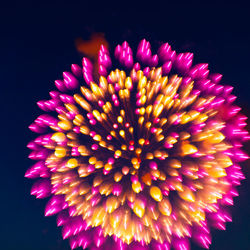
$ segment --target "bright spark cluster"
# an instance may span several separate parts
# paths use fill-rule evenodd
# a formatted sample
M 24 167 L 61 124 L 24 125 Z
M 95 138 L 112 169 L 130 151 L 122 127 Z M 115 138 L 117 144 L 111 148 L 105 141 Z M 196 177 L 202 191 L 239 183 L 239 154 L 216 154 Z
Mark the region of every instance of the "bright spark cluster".
M 63 72 L 63 80 L 54 81 L 58 90 L 50 92 L 51 99 L 39 101 L 38 105 L 42 110 L 52 113 L 39 116 L 29 128 L 41 135 L 27 145 L 32 151 L 29 158 L 39 161 L 27 171 L 25 176 L 29 178 L 42 178 L 32 187 L 31 194 L 39 198 L 52 197 L 46 206 L 45 215 L 49 216 L 58 213 L 58 226 L 62 226 L 63 238 L 70 238 L 71 247 L 111 249 L 149 248 L 154 249 L 189 249 L 189 237 L 207 249 L 211 243 L 210 226 L 225 230 L 225 223 L 232 220 L 226 206 L 233 205 L 233 197 L 238 195 L 236 187 L 244 177 L 238 164 L 249 157 L 240 149 L 243 141 L 249 139 L 248 132 L 244 130 L 246 117 L 239 113 L 240 108 L 232 103 L 237 99 L 231 94 L 233 87 L 219 84 L 222 75 L 209 73 L 207 64 L 192 65 L 193 54 L 189 53 L 176 54 L 167 43 L 162 45 L 156 54 L 152 55 L 150 43 L 143 39 L 138 46 L 136 58 L 127 42 L 117 46 L 113 57 L 103 45 L 100 49 L 98 63 L 98 77 L 95 77 L 93 66 L 90 60 L 83 58 L 82 67 L 73 64 L 70 72 Z M 112 68 L 112 59 L 119 63 L 120 69 Z

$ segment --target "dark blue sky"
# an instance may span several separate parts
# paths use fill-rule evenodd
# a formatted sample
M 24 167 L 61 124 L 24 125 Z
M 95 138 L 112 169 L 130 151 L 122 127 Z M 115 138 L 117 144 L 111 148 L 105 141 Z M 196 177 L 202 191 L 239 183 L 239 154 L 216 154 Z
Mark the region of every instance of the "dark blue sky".
M 178 52 L 189 51 L 195 54 L 194 62 L 208 62 L 212 72 L 218 72 L 224 74 L 223 83 L 235 85 L 234 93 L 239 97 L 237 103 L 243 107 L 243 112 L 250 115 L 250 59 L 250 7 L 242 5 L 195 5 L 191 4 L 179 5 L 169 5 L 153 1 L 151 5 L 142 7 L 124 2 L 112 8 L 106 5 L 93 2 L 77 1 L 68 5 L 57 0 L 52 4 L 22 1 L 17 4 L 12 2 L 0 9 L 0 45 L 1 107 L 1 185 L 1 204 L 2 216 L 0 230 L 1 240 L 0 249 L 19 250 L 70 249 L 68 242 L 61 239 L 61 228 L 56 228 L 55 217 L 44 218 L 45 200 L 37 200 L 29 195 L 32 181 L 23 178 L 26 169 L 34 162 L 27 159 L 29 152 L 25 145 L 35 136 L 27 128 L 40 112 L 35 104 L 38 100 L 48 98 L 48 91 L 54 88 L 53 80 L 60 78 L 63 71 L 69 70 L 71 63 L 81 63 L 81 57 L 75 49 L 74 42 L 77 37 L 88 39 L 93 32 L 103 32 L 112 48 L 116 44 L 126 40 L 135 48 L 138 41 L 144 37 L 157 47 L 158 40 L 169 42 Z M 216 250 L 228 249 L 233 250 L 237 249 L 244 250 L 250 249 L 250 171 L 248 162 L 243 165 L 247 178 L 239 189 L 240 197 L 235 199 L 235 205 L 232 210 L 233 218 L 233 223 L 227 224 L 227 232 L 212 231 L 213 241 L 211 249 Z M 200 249 L 195 246 L 191 249 Z

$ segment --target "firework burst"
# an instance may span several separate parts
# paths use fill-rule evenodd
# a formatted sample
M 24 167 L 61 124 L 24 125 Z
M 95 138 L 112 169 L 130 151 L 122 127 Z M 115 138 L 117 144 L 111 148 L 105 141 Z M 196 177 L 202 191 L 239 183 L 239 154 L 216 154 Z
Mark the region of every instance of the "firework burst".
M 45 209 L 45 215 L 49 216 L 58 213 L 57 226 L 62 226 L 63 238 L 70 238 L 71 249 L 78 247 L 123 249 L 134 248 L 171 249 L 170 247 L 183 250 L 189 248 L 189 237 L 207 249 L 211 243 L 210 226 L 225 230 L 225 223 L 232 220 L 226 206 L 233 205 L 233 197 L 238 195 L 236 187 L 244 177 L 238 164 L 249 157 L 240 149 L 243 141 L 249 139 L 248 132 L 244 129 L 246 117 L 239 113 L 240 107 L 233 105 L 236 97 L 231 94 L 233 87 L 220 85 L 222 75 L 209 73 L 208 64 L 192 65 L 193 53 L 175 53 L 168 44 L 163 44 L 155 55 L 152 54 L 149 42 L 143 40 L 139 44 L 135 58 L 127 42 L 117 46 L 114 53 L 114 60 L 120 64 L 120 69 L 112 69 L 111 57 L 108 50 L 102 45 L 99 51 L 98 64 L 98 79 L 94 78 L 92 62 L 88 59 L 83 57 L 82 67 L 73 64 L 70 72 L 63 72 L 63 80 L 56 80 L 55 84 L 58 90 L 50 92 L 51 99 L 39 101 L 38 105 L 42 110 L 52 113 L 39 116 L 29 128 L 33 131 L 42 134 L 27 145 L 32 151 L 29 158 L 39 161 L 27 171 L 25 176 L 29 178 L 42 178 L 32 186 L 31 194 L 41 199 L 52 195 Z

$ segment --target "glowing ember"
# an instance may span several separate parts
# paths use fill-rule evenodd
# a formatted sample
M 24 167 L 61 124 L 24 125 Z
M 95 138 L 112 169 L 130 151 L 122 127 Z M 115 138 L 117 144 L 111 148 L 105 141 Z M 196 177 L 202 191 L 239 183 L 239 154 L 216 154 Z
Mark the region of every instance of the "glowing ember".
M 70 72 L 63 72 L 63 80 L 55 80 L 58 91 L 50 91 L 51 100 L 38 101 L 38 107 L 47 112 L 51 111 L 52 115 L 45 114 L 38 117 L 30 127 L 32 131 L 43 134 L 27 145 L 32 151 L 29 158 L 39 161 L 27 171 L 25 176 L 29 178 L 43 178 L 34 184 L 30 193 L 40 199 L 53 195 L 45 209 L 46 217 L 58 213 L 58 226 L 62 226 L 63 238 L 70 238 L 71 247 L 114 249 L 144 248 L 161 249 L 189 249 L 189 238 L 193 238 L 201 246 L 208 248 L 211 242 L 210 226 L 225 230 L 225 223 L 232 220 L 227 210 L 227 205 L 233 205 L 233 197 L 238 195 L 236 187 L 244 177 L 238 164 L 249 157 L 241 150 L 242 143 L 249 138 L 248 132 L 244 130 L 246 117 L 239 113 L 240 108 L 232 104 L 236 98 L 231 92 L 233 87 L 219 85 L 222 75 L 209 73 L 208 64 L 199 64 L 192 66 L 193 53 L 175 53 L 168 44 L 163 44 L 155 55 L 152 54 L 149 42 L 143 39 L 138 46 L 136 60 L 127 42 L 117 46 L 114 53 L 115 60 L 120 63 L 121 69 L 112 69 L 111 57 L 107 49 L 102 45 L 99 51 L 98 66 L 99 79 L 94 78 L 92 63 L 87 58 L 83 58 L 83 67 L 73 64 Z

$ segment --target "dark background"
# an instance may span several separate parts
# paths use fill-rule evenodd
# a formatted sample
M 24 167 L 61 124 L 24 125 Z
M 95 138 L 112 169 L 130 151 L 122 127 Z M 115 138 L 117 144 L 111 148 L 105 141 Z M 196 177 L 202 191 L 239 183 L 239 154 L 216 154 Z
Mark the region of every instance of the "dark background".
M 0 105 L 1 142 L 0 147 L 1 151 L 1 186 L 0 195 L 1 201 L 0 240 L 0 249 L 21 250 L 70 249 L 67 240 L 63 241 L 61 235 L 61 229 L 56 227 L 55 217 L 44 218 L 44 208 L 47 200 L 37 200 L 29 194 L 33 180 L 28 180 L 23 177 L 26 170 L 33 162 L 27 158 L 29 151 L 25 145 L 36 135 L 29 131 L 28 127 L 37 116 L 41 114 L 36 105 L 37 100 L 49 98 L 48 91 L 54 89 L 53 81 L 60 78 L 63 71 L 70 69 L 71 63 L 81 64 L 81 55 L 76 51 L 74 43 L 76 38 L 81 37 L 86 40 L 94 32 L 103 32 L 112 49 L 118 43 L 127 40 L 135 50 L 138 41 L 145 37 L 156 46 L 159 41 L 169 42 L 178 52 L 189 51 L 195 53 L 194 63 L 203 62 L 209 62 L 211 72 L 218 72 L 224 74 L 223 83 L 235 85 L 234 93 L 238 96 L 237 104 L 241 106 L 245 114 L 250 114 L 250 66 L 249 62 L 250 54 L 250 9 L 247 5 L 237 4 L 197 4 L 191 3 L 180 5 L 175 5 L 153 1 L 149 4 L 137 5 L 133 2 L 116 2 L 111 8 L 106 2 L 100 3 L 93 1 L 74 1 L 66 3 L 55 1 L 51 4 L 40 1 L 26 2 L 20 1 L 19 3 L 9 2 L 7 6 L 0 5 L 0 69 L 1 91 Z M 213 243 L 210 249 L 217 250 L 227 249 L 232 250 L 240 249 L 245 250 L 250 249 L 250 172 L 249 161 L 241 165 L 247 178 L 238 189 L 241 195 L 234 199 L 236 205 L 232 208 L 233 222 L 227 224 L 227 231 L 212 230 Z M 192 244 L 192 250 L 200 248 Z M 249 152 L 249 143 L 245 150 Z

